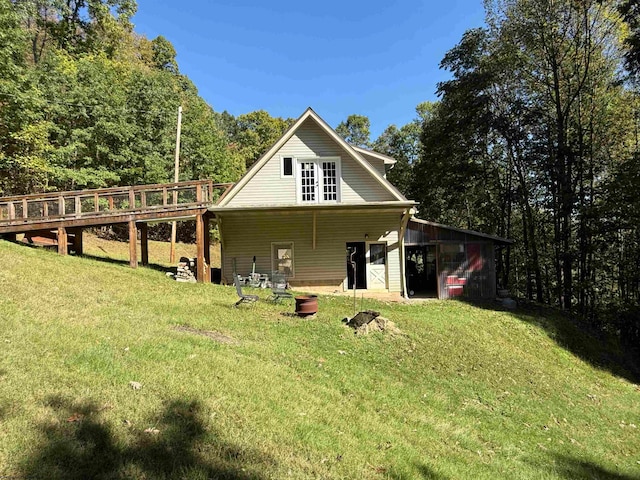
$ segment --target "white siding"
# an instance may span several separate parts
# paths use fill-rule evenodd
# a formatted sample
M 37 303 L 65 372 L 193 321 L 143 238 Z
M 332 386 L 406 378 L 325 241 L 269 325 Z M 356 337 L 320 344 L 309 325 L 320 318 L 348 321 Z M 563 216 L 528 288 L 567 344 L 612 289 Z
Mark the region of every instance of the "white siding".
M 361 153 L 364 159 L 368 161 L 380 175 L 386 178 L 386 171 L 384 161 L 371 155 L 365 153 Z
M 269 273 L 271 269 L 271 242 L 294 242 L 294 260 L 295 278 L 291 279 L 291 284 L 320 285 L 333 285 L 340 288 L 346 276 L 346 242 L 382 241 L 387 243 L 388 289 L 392 292 L 401 292 L 400 269 L 400 254 L 398 241 L 401 213 L 336 213 L 318 212 L 316 219 L 316 250 L 312 249 L 313 235 L 313 212 L 307 212 L 295 214 L 260 214 L 224 215 L 222 221 L 222 232 L 224 241 L 223 258 L 223 276 L 227 282 L 232 282 L 232 261 L 235 257 L 238 274 L 245 275 L 251 271 L 252 257 L 256 255 L 256 272 Z
M 281 178 L 281 158 L 287 156 L 298 158 L 333 157 L 341 157 L 341 164 L 342 176 L 341 182 L 342 203 L 356 203 L 398 200 L 389 192 L 368 172 L 359 164 L 341 147 L 313 120 L 307 119 L 283 146 L 229 202 L 227 206 L 278 205 L 292 205 L 296 203 L 296 181 L 294 177 Z M 384 172 L 384 164 L 381 171 Z

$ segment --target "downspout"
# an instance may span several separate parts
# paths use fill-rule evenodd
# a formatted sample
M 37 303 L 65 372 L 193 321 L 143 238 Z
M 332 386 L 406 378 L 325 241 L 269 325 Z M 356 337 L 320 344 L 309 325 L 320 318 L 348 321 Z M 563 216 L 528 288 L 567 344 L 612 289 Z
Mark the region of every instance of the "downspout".
M 407 290 L 405 266 L 405 257 L 404 238 L 407 226 L 410 219 L 414 212 L 414 208 L 409 208 L 404 211 L 401 221 L 401 225 L 400 229 L 398 242 L 400 250 L 400 257 L 401 279 L 401 283 L 402 295 L 405 299 L 409 299 Z

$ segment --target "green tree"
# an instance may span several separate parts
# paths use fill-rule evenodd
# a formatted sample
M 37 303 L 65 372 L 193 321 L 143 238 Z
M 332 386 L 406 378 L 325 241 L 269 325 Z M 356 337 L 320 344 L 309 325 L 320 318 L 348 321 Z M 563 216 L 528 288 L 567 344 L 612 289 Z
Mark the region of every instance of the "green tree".
M 10 0 L 0 0 L 0 194 L 17 194 L 40 190 L 44 188 L 48 164 L 46 155 L 50 148 L 48 141 L 48 124 L 41 115 L 42 104 L 38 90 L 30 80 L 24 59 L 27 47 L 25 31 L 21 28 L 21 20 Z
M 337 126 L 335 131 L 349 143 L 354 146 L 366 148 L 370 148 L 371 144 L 370 139 L 370 121 L 368 117 L 356 114 L 348 115 L 348 118 Z
M 246 114 L 242 114 L 236 118 L 235 132 L 230 140 L 244 160 L 247 168 L 249 167 L 259 158 L 280 138 L 293 122 L 293 119 L 284 119 L 280 117 L 271 117 L 267 111 L 259 110 Z
M 420 158 L 422 147 L 421 136 L 423 123 L 429 116 L 435 106 L 430 102 L 424 102 L 415 107 L 418 117 L 411 122 L 398 129 L 395 125 L 389 125 L 372 144 L 373 150 L 387 155 L 395 159 L 396 163 L 387 173 L 387 179 L 406 195 L 410 195 L 411 190 L 412 170 L 414 165 Z

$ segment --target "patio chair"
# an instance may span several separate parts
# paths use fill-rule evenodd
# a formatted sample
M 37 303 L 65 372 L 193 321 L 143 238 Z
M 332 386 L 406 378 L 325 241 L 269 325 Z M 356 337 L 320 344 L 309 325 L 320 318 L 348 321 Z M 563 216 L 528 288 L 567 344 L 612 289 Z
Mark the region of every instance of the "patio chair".
M 270 298 L 273 302 L 278 302 L 284 299 L 288 299 L 292 298 L 292 294 L 286 290 L 287 286 L 287 279 L 286 275 L 278 272 L 273 272 L 271 279 L 271 288 L 272 294 Z
M 260 298 L 256 295 L 244 294 L 241 286 L 239 277 L 234 268 L 233 272 L 234 284 L 236 288 L 237 295 L 239 296 L 239 300 L 235 303 L 234 307 L 238 307 L 241 303 L 247 303 L 252 304 L 256 302 Z

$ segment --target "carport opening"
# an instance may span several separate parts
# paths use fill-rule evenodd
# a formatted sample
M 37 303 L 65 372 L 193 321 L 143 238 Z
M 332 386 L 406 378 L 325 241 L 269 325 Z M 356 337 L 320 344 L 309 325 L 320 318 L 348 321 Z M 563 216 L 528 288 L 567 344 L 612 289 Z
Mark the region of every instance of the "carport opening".
M 418 246 L 409 246 L 405 247 L 405 251 L 407 283 L 408 292 L 410 297 L 437 298 L 437 281 L 438 277 L 437 272 L 436 249 L 436 245 L 420 245 Z

